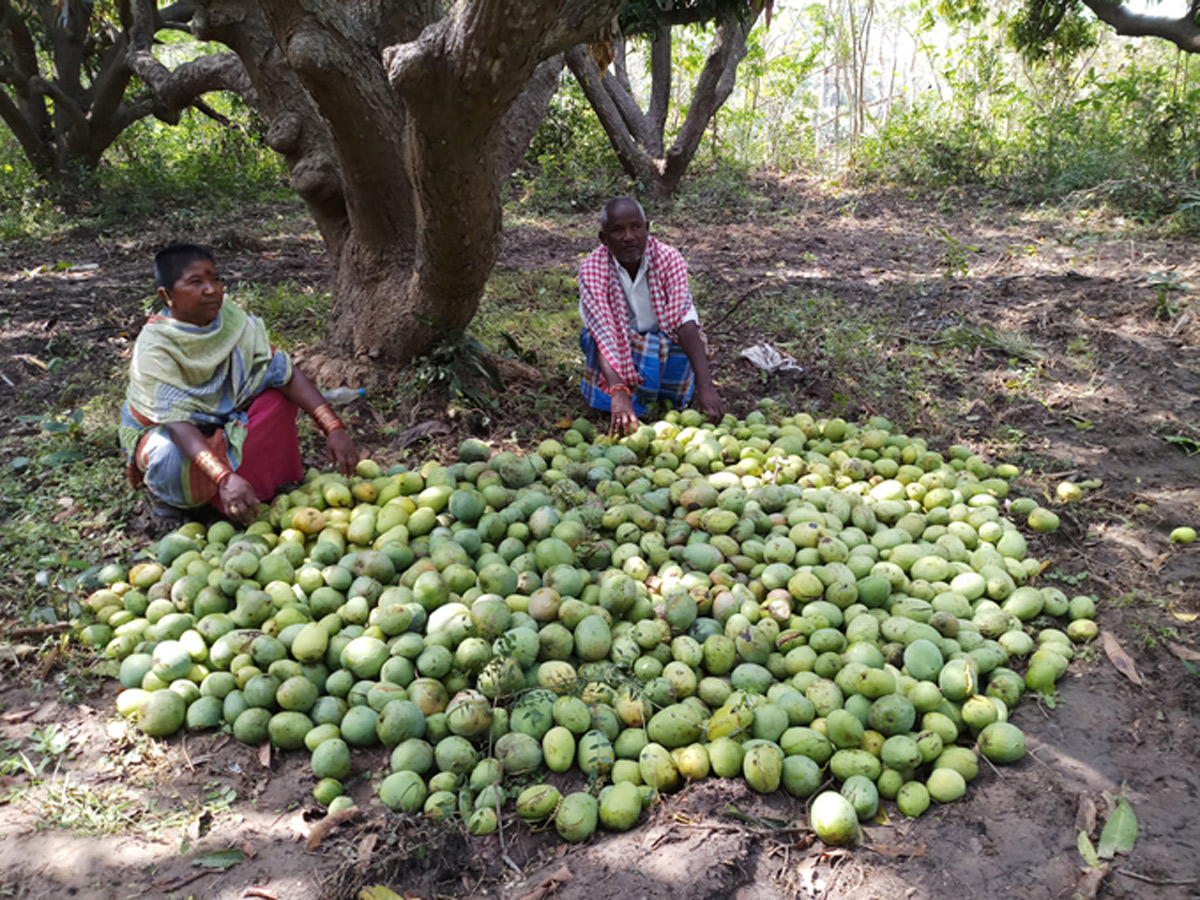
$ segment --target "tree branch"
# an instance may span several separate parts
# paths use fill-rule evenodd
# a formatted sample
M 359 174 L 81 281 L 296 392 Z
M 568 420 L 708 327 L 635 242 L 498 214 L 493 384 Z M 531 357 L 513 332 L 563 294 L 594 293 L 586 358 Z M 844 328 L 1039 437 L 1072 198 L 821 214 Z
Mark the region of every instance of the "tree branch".
M 654 155 L 661 156 L 663 152 L 664 135 L 669 109 L 672 84 L 672 38 L 670 26 L 663 26 L 651 38 L 651 97 L 647 115 L 650 121 L 650 129 L 657 138 L 657 147 Z
M 251 94 L 253 89 L 250 79 L 240 59 L 233 53 L 203 56 L 170 70 L 155 58 L 149 50 L 131 49 L 127 55 L 128 67 L 152 89 L 158 101 L 155 113 L 161 120 L 174 124 L 178 122 L 181 111 L 192 105 L 203 94 L 214 91 L 228 91 L 245 97 Z
M 62 113 L 71 123 L 71 131 L 75 131 L 75 140 L 81 140 L 86 144 L 90 128 L 87 116 L 73 98 L 69 96 L 63 88 L 55 82 L 39 76 L 29 80 L 31 89 L 42 95 L 51 97 L 54 101 L 56 112 Z
M 614 57 L 610 68 L 622 89 L 629 94 L 633 94 L 633 87 L 628 77 L 627 66 L 627 41 L 622 37 L 614 42 Z
M 564 51 L 595 36 L 602 26 L 615 21 L 622 5 L 622 0 L 565 0 L 559 13 L 551 23 L 549 28 L 542 38 L 541 54 L 545 56 Z
M 495 170 L 495 176 L 498 184 L 504 184 L 517 168 L 529 147 L 534 134 L 545 117 L 550 102 L 559 85 L 559 77 L 564 65 L 563 54 L 557 54 L 539 64 L 525 90 L 509 110 L 498 129 L 498 148 Z
M 18 16 L 8 0 L 2 0 L 2 8 L 0 8 L 0 19 L 9 35 L 12 52 L 12 62 L 16 69 L 28 79 L 38 76 L 39 68 L 36 47 L 31 34 L 23 20 Z
M 49 150 L 39 139 L 35 131 L 6 93 L 0 91 L 0 117 L 11 131 L 18 141 L 26 158 L 36 171 L 44 177 L 49 177 L 53 170 L 53 157 Z
M 412 212 L 406 193 L 396 191 L 396 173 L 406 172 L 405 154 L 406 112 L 393 95 L 376 51 L 374 35 L 369 34 L 341 3 L 334 0 L 316 0 L 302 4 L 284 0 L 259 0 L 257 4 L 297 82 L 314 105 L 325 125 L 324 140 L 334 153 L 346 215 L 339 229 L 353 228 L 365 247 L 372 242 L 395 244 L 397 234 L 407 239 L 412 232 Z M 322 171 L 334 159 L 320 162 Z
M 196 35 L 203 40 L 216 40 L 227 46 L 239 56 L 255 89 L 257 108 L 268 122 L 267 144 L 283 156 L 289 168 L 292 186 L 308 206 L 324 239 L 331 257 L 338 257 L 347 235 L 347 213 L 344 188 L 328 129 L 312 99 L 288 64 L 258 4 L 247 4 L 237 0 L 199 0 L 195 21 Z
M 728 14 L 719 24 L 704 67 L 697 81 L 687 116 L 677 135 L 675 143 L 667 153 L 664 177 L 666 189 L 673 190 L 688 166 L 711 119 L 727 99 L 734 87 L 737 67 L 746 54 L 746 40 L 757 16 L 747 17 L 741 21 Z
M 618 41 L 618 51 L 613 65 L 605 72 L 601 73 L 593 61 L 592 66 L 596 71 L 600 86 L 606 91 L 634 140 L 643 146 L 651 157 L 661 156 L 662 143 L 661 134 L 656 137 L 650 127 L 649 121 L 633 95 L 633 90 L 628 78 L 624 78 L 624 39 Z
M 586 45 L 580 44 L 567 52 L 566 57 L 568 65 L 596 114 L 625 172 L 633 178 L 653 182 L 661 176 L 661 172 L 653 158 L 637 143 L 621 115 L 611 94 L 601 83 L 601 74 L 590 54 Z
M 1147 15 L 1131 12 L 1121 3 L 1114 0 L 1083 0 L 1084 4 L 1102 21 L 1109 25 L 1120 35 L 1154 37 L 1169 41 L 1185 52 L 1200 53 L 1200 26 L 1189 16 L 1174 18 Z
M 190 22 L 196 14 L 198 4 L 193 0 L 179 0 L 167 7 L 156 11 L 156 17 L 160 27 L 166 28 L 171 24 L 177 24 Z
M 103 56 L 98 74 L 94 78 L 91 91 L 92 99 L 90 117 L 93 124 L 93 155 L 96 160 L 126 126 L 121 124 L 122 117 L 117 115 L 124 101 L 125 92 L 131 80 L 132 72 L 125 58 L 128 48 L 128 35 L 121 32 L 113 45 Z M 106 130 L 105 136 L 97 142 L 95 132 L 98 128 Z

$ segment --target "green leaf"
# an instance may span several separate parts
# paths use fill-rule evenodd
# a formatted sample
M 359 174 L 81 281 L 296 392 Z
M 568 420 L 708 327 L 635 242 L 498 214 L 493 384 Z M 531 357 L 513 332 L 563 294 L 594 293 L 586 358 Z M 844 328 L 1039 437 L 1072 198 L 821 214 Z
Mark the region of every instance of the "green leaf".
M 41 462 L 45 465 L 51 467 L 57 467 L 77 462 L 85 458 L 86 454 L 81 451 L 75 450 L 64 450 L 51 453 L 41 457 Z
M 192 865 L 198 867 L 226 870 L 244 860 L 244 854 L 240 849 L 234 848 L 204 855 L 193 860 Z
M 47 432 L 57 434 L 68 433 L 71 427 L 66 423 L 55 421 L 43 421 L 41 425 L 41 429 Z
M 1116 853 L 1127 853 L 1131 851 L 1137 838 L 1138 825 L 1136 817 L 1129 802 L 1123 796 L 1118 799 L 1116 808 L 1101 832 L 1098 850 L 1099 857 L 1111 860 Z
M 71 414 L 70 419 L 77 425 L 81 425 L 84 418 L 84 411 L 80 408 L 75 408 Z
M 21 471 L 27 468 L 30 463 L 30 458 L 23 456 L 14 457 L 10 462 L 10 468 L 14 471 Z
M 1101 868 L 1102 864 L 1099 859 L 1096 850 L 1086 832 L 1080 830 L 1077 842 L 1077 847 L 1080 854 L 1086 863 L 1093 868 Z
M 1190 456 L 1200 453 L 1200 442 L 1186 436 L 1180 435 L 1167 435 L 1162 437 L 1167 442 L 1175 444 L 1182 449 Z

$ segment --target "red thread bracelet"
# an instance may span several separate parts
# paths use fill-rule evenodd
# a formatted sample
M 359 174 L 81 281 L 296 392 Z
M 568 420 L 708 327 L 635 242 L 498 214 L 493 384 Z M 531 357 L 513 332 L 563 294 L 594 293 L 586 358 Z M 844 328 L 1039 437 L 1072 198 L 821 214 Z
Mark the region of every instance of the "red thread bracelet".
M 609 388 L 607 392 L 610 397 L 617 392 L 623 392 L 630 397 L 632 396 L 630 389 L 627 385 L 621 384 Z

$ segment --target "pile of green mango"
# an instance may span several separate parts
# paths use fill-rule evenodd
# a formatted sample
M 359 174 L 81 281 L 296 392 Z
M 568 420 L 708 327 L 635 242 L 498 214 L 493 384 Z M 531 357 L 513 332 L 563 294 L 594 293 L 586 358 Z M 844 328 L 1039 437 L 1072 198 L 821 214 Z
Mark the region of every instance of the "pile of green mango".
M 1052 692 L 1079 644 L 1096 636 L 1094 599 L 1040 585 L 1019 524 L 1048 530 L 1053 514 L 1028 499 L 1008 498 L 1016 466 L 989 463 L 963 445 L 939 453 L 878 417 L 859 425 L 767 407 L 710 425 L 693 412 L 674 413 L 618 442 L 596 436 L 584 419 L 526 456 L 464 440 L 455 463 L 389 468 L 364 460 L 353 479 L 311 471 L 303 487 L 276 498 L 244 532 L 228 522 L 184 525 L 130 566 L 105 565 L 79 625 L 82 639 L 121 665 L 117 709 L 151 736 L 221 728 L 241 741 L 310 754 L 315 799 L 333 811 L 353 803 L 344 788 L 360 771 L 354 751 L 382 745 L 390 749 L 390 770 L 375 785 L 383 805 L 437 819 L 460 815 L 475 834 L 491 833 L 507 812 L 531 822 L 550 819 L 566 841 L 632 828 L 657 795 L 704 777 L 743 777 L 755 791 L 810 797 L 833 775 L 841 786 L 812 804 L 812 825 L 828 843 L 851 842 L 885 799 L 909 817 L 962 797 L 984 758 L 1011 763 L 1025 754 L 1025 735 L 1007 719 L 1026 691 Z M 562 796 L 546 775 L 578 769 L 580 790 Z

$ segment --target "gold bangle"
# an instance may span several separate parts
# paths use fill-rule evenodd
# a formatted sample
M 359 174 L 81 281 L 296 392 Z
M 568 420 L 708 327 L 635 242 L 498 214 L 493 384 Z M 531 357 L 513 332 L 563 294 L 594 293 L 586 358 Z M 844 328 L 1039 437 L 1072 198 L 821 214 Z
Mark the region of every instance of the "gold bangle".
M 344 423 L 328 404 L 323 404 L 312 411 L 311 416 L 314 421 L 323 434 L 327 436 L 335 430 L 347 428 Z
M 220 461 L 211 450 L 205 449 L 192 458 L 192 462 L 209 478 L 218 485 L 226 478 L 233 474 L 233 470 L 226 464 Z

